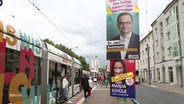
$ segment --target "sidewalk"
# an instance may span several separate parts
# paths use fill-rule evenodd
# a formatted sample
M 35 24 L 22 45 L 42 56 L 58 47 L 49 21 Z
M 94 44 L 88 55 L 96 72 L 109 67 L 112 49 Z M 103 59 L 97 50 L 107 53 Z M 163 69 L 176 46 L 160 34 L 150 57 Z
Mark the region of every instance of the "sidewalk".
M 118 104 L 118 100 L 119 102 L 118 98 L 114 97 L 111 97 L 109 93 L 110 88 L 108 87 L 106 88 L 105 86 L 101 86 L 97 85 L 99 86 L 94 86 L 92 90 L 91 97 L 90 96 L 87 100 L 87 103 L 84 99 L 84 94 L 83 90 L 79 93 L 70 99 L 70 101 L 74 102 L 71 104 Z M 66 102 L 62 104 L 67 104 Z
M 107 88 L 104 86 L 97 86 L 93 91 L 91 97 L 88 98 L 86 103 L 86 101 L 85 101 L 81 104 L 118 104 L 118 100 L 119 101 L 117 97 L 111 97 L 110 94 L 110 89 L 108 86 Z
M 147 85 L 149 84 L 146 82 L 142 83 L 139 84 L 143 84 L 148 86 L 155 87 L 168 91 L 177 93 L 182 94 L 184 95 L 184 85 L 182 88 L 178 85 L 170 84 L 163 83 L 151 82 L 151 85 Z

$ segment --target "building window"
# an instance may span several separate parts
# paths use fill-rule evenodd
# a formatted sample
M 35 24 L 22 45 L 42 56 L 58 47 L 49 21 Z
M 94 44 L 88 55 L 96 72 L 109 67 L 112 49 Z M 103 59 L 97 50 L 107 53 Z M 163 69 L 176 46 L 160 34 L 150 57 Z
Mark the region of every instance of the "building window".
M 160 22 L 160 32 L 163 32 L 163 24 L 164 23 Z
M 169 15 L 165 20 L 166 25 L 169 25 Z
M 157 26 L 155 29 L 155 36 L 157 33 Z
M 145 38 L 145 46 L 147 44 L 147 40 Z
M 166 26 L 169 25 L 169 18 L 168 16 L 165 20 Z
M 166 34 L 167 36 L 167 40 L 170 40 L 170 31 Z
M 169 69 L 169 79 L 172 84 L 174 80 L 173 79 L 173 71 L 172 67 L 167 68 Z
M 168 56 L 170 56 L 172 54 L 171 49 L 171 48 L 170 46 L 167 50 Z
M 156 52 L 156 60 L 160 59 L 159 58 L 159 52 Z
M 158 40 L 157 38 L 155 46 L 158 46 Z
M 179 43 L 178 42 L 174 42 L 173 45 L 173 57 L 178 57 L 180 55 L 179 52 Z

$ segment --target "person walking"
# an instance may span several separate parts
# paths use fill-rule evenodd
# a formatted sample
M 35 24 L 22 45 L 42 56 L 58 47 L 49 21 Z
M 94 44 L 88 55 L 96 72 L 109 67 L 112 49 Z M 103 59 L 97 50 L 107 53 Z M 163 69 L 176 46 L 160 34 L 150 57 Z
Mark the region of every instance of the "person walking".
M 87 99 L 88 95 L 87 95 L 90 87 L 89 84 L 88 78 L 89 79 L 87 76 L 88 75 L 84 75 L 83 79 L 82 80 L 82 85 L 84 92 L 85 101 L 87 101 Z
M 108 79 L 106 77 L 105 81 L 106 89 L 108 85 Z
M 88 93 L 88 97 L 92 96 L 91 95 L 91 91 L 93 87 L 93 84 L 92 77 L 89 77 L 88 83 L 89 81 L 89 88 L 90 86 Z
M 62 81 L 62 92 L 65 99 L 65 102 L 66 100 L 68 104 L 72 103 L 69 99 L 69 84 L 67 78 L 68 80 L 69 75 L 70 74 L 66 73 L 63 78 Z

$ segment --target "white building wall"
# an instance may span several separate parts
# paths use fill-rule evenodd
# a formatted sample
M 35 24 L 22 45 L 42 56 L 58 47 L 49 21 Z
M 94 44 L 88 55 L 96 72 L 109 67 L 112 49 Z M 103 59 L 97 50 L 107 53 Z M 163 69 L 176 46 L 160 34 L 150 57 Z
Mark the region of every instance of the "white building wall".
M 176 39 L 174 35 L 172 34 L 173 32 L 173 23 L 175 24 L 178 22 L 173 21 L 172 18 L 172 11 L 178 7 L 180 9 L 183 8 L 184 6 L 183 0 L 179 0 L 177 3 L 177 0 L 175 0 L 169 5 L 165 8 L 165 9 L 160 15 L 152 24 L 154 40 L 155 47 L 155 69 L 160 69 L 160 82 L 170 83 L 177 84 L 182 81 L 179 81 L 181 78 L 181 74 L 179 75 L 181 68 L 180 70 L 181 63 L 180 58 L 174 58 L 173 55 L 173 51 L 170 51 L 174 49 L 172 41 L 173 42 L 174 42 L 173 37 Z M 182 34 L 182 36 L 181 38 L 177 38 L 180 39 L 182 43 L 184 39 Z M 181 23 L 180 21 L 182 17 L 179 17 L 178 23 Z M 183 56 L 184 50 L 183 52 L 183 48 L 181 54 L 183 58 Z M 156 80 L 159 81 L 158 76 L 156 76 Z M 179 26 L 183 28 L 183 24 Z M 179 11 L 178 14 L 182 12 L 179 10 Z M 180 31 L 179 33 L 184 33 Z M 184 12 L 182 10 L 183 14 Z M 178 35 L 181 36 L 181 34 Z M 179 76 L 180 76 L 180 78 L 178 77 Z M 181 30 L 180 28 L 179 30 Z M 183 29 L 182 30 L 183 32 Z
M 151 79 L 154 80 L 155 80 L 153 76 L 154 76 L 153 69 L 154 71 L 154 56 L 153 52 L 154 54 L 153 49 L 154 51 L 153 46 L 153 35 L 151 30 L 148 35 L 143 39 L 141 40 L 140 45 L 140 58 L 141 56 L 140 60 L 137 60 L 136 63 L 136 69 L 138 69 L 140 73 L 140 76 L 146 80 L 148 80 L 148 73 L 149 75 L 148 70 L 148 59 L 147 44 L 149 48 L 149 56 L 150 62 L 149 60 L 150 67 Z
M 137 64 L 136 68 L 140 70 L 142 77 L 143 77 L 148 80 L 148 71 L 147 56 L 146 45 L 149 44 L 150 48 L 150 65 L 152 77 L 152 81 L 168 83 L 173 84 L 182 85 L 184 80 L 184 46 L 183 48 L 184 40 L 184 0 L 173 0 L 163 11 L 153 23 L 151 24 L 152 28 L 152 32 L 148 33 L 145 38 L 142 39 L 140 43 L 140 60 L 137 60 Z M 177 41 L 180 42 L 181 47 L 179 47 L 181 51 L 179 51 L 181 55 L 182 56 L 177 57 L 173 57 L 173 48 L 174 50 L 173 43 Z M 175 10 L 178 9 L 177 14 L 178 12 L 178 21 L 174 21 L 173 18 L 173 10 Z M 175 39 L 177 39 L 176 34 L 173 33 L 177 30 L 173 28 L 174 24 L 176 26 L 177 22 L 179 25 L 178 40 Z M 148 36 L 149 36 L 153 35 L 152 39 L 148 41 Z

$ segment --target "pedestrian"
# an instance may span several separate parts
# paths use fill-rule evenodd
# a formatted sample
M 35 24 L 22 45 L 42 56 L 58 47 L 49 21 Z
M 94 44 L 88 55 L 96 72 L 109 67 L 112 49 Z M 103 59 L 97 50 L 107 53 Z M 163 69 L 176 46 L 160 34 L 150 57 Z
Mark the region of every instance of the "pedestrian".
M 88 95 L 87 95 L 90 87 L 89 84 L 88 78 L 89 79 L 87 76 L 87 75 L 84 74 L 84 76 L 82 80 L 82 85 L 84 92 L 85 101 L 87 101 L 87 99 Z
M 108 83 L 108 79 L 105 79 L 105 84 L 107 89 Z
M 88 80 L 90 88 L 89 87 L 88 96 L 89 98 L 91 96 L 91 92 L 93 87 L 93 84 L 92 77 L 89 77 L 89 80 Z
M 72 103 L 69 99 L 69 85 L 68 81 L 69 75 L 67 72 L 62 79 L 62 90 L 63 96 L 65 100 L 66 101 L 68 102 L 66 103 Z

